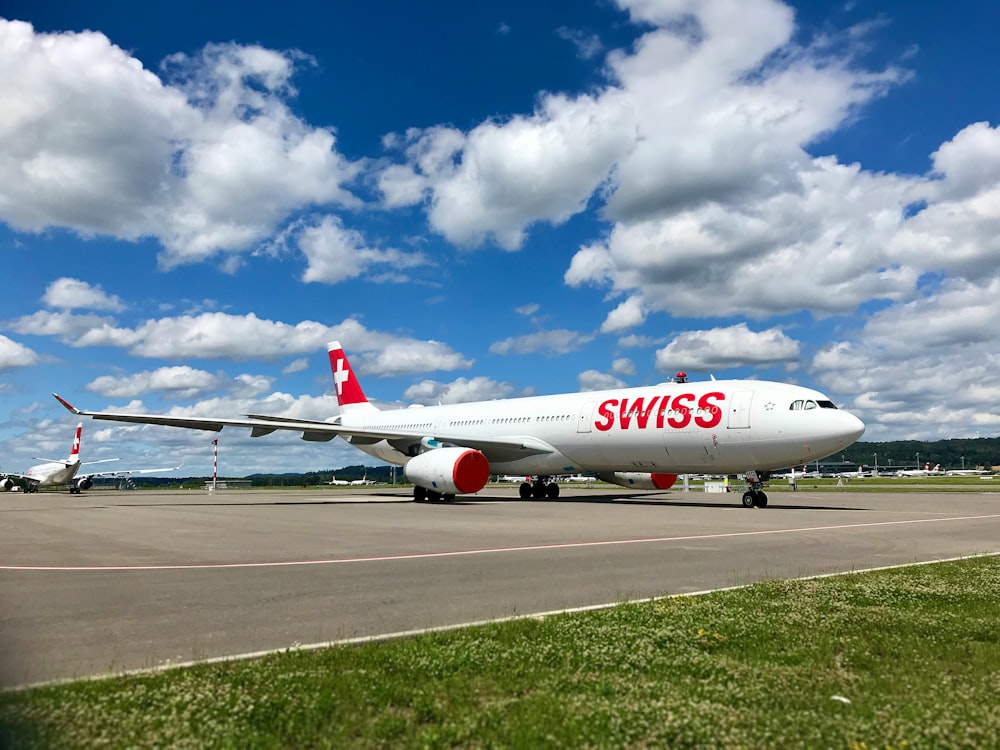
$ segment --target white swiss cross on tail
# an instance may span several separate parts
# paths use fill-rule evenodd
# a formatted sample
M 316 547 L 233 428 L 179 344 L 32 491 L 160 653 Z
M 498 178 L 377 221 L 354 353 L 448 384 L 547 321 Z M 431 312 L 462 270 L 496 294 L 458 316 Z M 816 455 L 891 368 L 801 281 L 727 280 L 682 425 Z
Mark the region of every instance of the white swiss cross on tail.
M 69 462 L 71 463 L 79 460 L 79 456 L 82 432 L 82 423 L 78 423 L 76 430 L 75 437 L 70 451 Z
M 333 341 L 328 343 L 329 358 L 339 404 L 342 410 L 372 410 L 376 408 L 370 404 L 361 387 L 339 342 Z

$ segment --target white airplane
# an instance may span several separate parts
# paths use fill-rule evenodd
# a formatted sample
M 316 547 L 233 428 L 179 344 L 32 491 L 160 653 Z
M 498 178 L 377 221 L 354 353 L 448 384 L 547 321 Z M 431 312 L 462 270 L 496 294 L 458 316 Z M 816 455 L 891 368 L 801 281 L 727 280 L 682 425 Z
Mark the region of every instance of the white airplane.
M 346 480 L 339 480 L 334 476 L 332 476 L 331 480 L 325 483 L 327 485 L 345 486 L 350 483 Z
M 166 468 L 103 471 L 77 475 L 82 466 L 117 461 L 117 458 L 85 462 L 80 462 L 80 453 L 82 430 L 82 422 L 77 425 L 75 436 L 69 456 L 66 460 L 52 459 L 36 459 L 47 462 L 30 468 L 23 474 L 13 473 L 0 473 L 0 489 L 10 491 L 15 485 L 14 479 L 25 480 L 25 492 L 30 493 L 38 492 L 39 487 L 66 485 L 72 495 L 93 487 L 93 478 L 106 476 L 123 477 L 133 474 L 173 471 L 184 465 Z
M 836 473 L 835 477 L 842 478 L 863 478 L 872 477 L 873 475 L 871 470 L 867 470 L 860 464 L 855 471 L 845 471 Z
M 923 469 L 899 470 L 894 475 L 898 477 L 910 477 L 933 476 L 937 476 L 944 473 L 940 470 L 940 464 L 936 464 L 932 470 L 926 462 Z
M 373 480 L 368 480 L 366 472 L 361 479 L 351 480 L 349 485 L 358 486 L 363 486 L 374 485 L 376 482 Z
M 98 419 L 219 431 L 225 426 L 247 426 L 255 438 L 281 430 L 298 431 L 306 441 L 327 441 L 339 436 L 364 452 L 384 461 L 404 466 L 404 476 L 413 484 L 415 501 L 446 499 L 481 491 L 492 473 L 538 477 L 533 484 L 526 482 L 520 487 L 521 497 L 558 497 L 560 487 L 550 478 L 564 474 L 591 473 L 622 486 L 664 490 L 682 473 L 745 474 L 749 487 L 742 499 L 744 507 L 765 506 L 768 498 L 761 488 L 772 470 L 811 462 L 845 449 L 862 435 L 866 426 L 855 416 L 838 408 L 824 394 L 801 386 L 754 380 L 665 383 L 653 386 L 388 410 L 380 410 L 367 399 L 339 342 L 330 342 L 327 348 L 341 413 L 327 422 L 265 415 L 246 415 L 242 418 L 185 417 L 83 411 L 53 394 L 70 412 Z

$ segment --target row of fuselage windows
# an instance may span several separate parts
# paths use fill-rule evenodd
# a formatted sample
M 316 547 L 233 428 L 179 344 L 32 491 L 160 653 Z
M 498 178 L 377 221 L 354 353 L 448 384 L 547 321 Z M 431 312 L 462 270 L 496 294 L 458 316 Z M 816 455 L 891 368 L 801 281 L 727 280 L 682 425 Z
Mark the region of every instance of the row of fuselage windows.
M 465 427 L 491 425 L 535 423 L 548 423 L 569 422 L 575 418 L 571 415 L 501 417 L 486 419 L 458 420 L 447 423 L 449 427 Z M 411 431 L 435 428 L 432 423 L 396 425 L 392 428 L 402 431 Z M 705 408 L 697 408 L 686 410 L 697 416 L 706 416 L 719 411 L 718 407 L 712 406 Z M 632 409 L 626 412 L 626 417 L 650 417 L 656 412 L 648 411 L 642 412 L 638 409 Z M 670 409 L 658 411 L 658 417 L 674 417 L 680 414 L 679 410 Z M 385 425 L 367 427 L 366 429 L 385 429 Z M 815 402 L 808 402 L 813 405 L 805 408 L 816 408 Z
M 529 423 L 529 422 L 544 423 L 569 422 L 575 418 L 571 415 L 552 415 L 533 417 L 526 416 L 518 417 L 506 417 L 487 419 L 454 421 L 449 423 L 449 427 L 462 427 L 487 425 Z M 705 416 L 719 411 L 718 407 L 708 407 L 686 410 L 698 416 Z M 641 413 L 639 409 L 631 409 L 624 415 L 629 418 L 641 416 L 645 417 L 652 416 L 653 412 L 648 410 Z M 672 417 L 680 414 L 679 410 L 659 410 L 659 417 L 667 416 Z
M 542 423 L 550 423 L 571 421 L 574 418 L 570 415 L 551 415 L 547 416 L 529 417 L 531 416 L 508 417 L 501 417 L 489 419 L 457 420 L 449 423 L 449 427 L 461 427 L 506 424 L 516 424 L 533 422 Z
M 814 400 L 796 400 L 790 405 L 790 410 L 808 410 L 818 408 L 836 409 L 837 408 L 833 402 L 826 400 L 812 401 Z
M 459 420 L 448 423 L 448 427 L 462 427 L 507 424 L 514 424 L 534 422 L 543 423 L 565 422 L 573 419 L 572 415 L 553 415 L 536 417 L 523 416 L 517 417 L 500 417 L 488 419 Z M 391 428 L 402 431 L 410 431 L 434 429 L 433 423 L 392 425 Z M 389 425 L 381 425 L 373 426 L 369 425 L 361 429 L 385 429 Z

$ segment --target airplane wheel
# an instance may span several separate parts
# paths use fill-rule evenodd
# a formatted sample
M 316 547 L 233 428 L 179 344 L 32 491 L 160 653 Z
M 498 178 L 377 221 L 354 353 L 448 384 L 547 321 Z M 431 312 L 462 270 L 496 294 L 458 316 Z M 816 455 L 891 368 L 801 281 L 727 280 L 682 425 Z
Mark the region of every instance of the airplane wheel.
M 532 494 L 532 488 L 530 484 L 525 482 L 520 485 L 519 490 L 519 495 L 521 499 L 529 499 Z
M 455 494 L 442 494 L 441 499 L 445 502 L 454 502 L 455 498 Z
M 553 482 L 546 486 L 546 497 L 550 499 L 556 499 L 559 497 L 560 491 L 559 485 Z
M 546 495 L 546 488 L 544 484 L 540 482 L 538 482 L 532 486 L 531 490 L 531 494 L 533 499 L 543 499 Z
M 757 506 L 761 508 L 766 507 L 768 503 L 768 499 L 766 494 L 762 491 L 758 493 L 757 502 Z
M 748 491 L 743 494 L 742 499 L 742 505 L 747 508 L 751 508 L 755 506 L 755 495 L 752 491 Z
M 427 498 L 427 492 L 425 487 L 419 486 L 414 486 L 413 491 L 413 498 L 415 502 L 424 502 Z

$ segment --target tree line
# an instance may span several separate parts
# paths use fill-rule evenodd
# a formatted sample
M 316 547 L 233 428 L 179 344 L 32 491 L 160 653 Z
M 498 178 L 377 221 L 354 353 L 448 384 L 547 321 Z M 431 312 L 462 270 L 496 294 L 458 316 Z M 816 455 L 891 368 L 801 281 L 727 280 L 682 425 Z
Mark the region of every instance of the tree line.
M 942 469 L 989 469 L 1000 464 L 1000 438 L 967 438 L 932 441 L 920 441 L 912 440 L 881 442 L 857 442 L 841 453 L 830 457 L 825 461 L 839 460 L 871 467 L 877 462 L 879 469 L 893 467 L 914 467 L 928 463 L 932 466 L 939 463 Z

